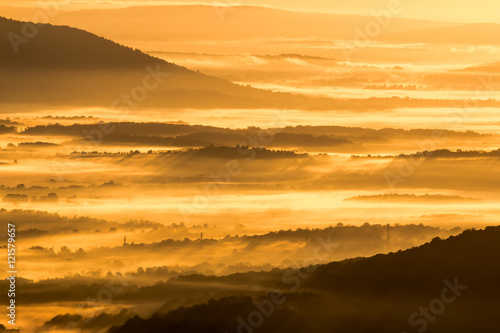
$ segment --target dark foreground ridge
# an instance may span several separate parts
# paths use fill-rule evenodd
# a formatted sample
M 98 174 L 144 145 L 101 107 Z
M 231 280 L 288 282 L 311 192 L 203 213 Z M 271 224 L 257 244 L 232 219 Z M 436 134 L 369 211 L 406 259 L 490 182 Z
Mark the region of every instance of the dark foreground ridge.
M 252 281 L 268 288 L 268 292 L 252 295 L 224 297 L 191 307 L 183 307 L 164 313 L 160 311 L 147 320 L 137 316 L 126 321 L 124 325 L 111 328 L 111 333 L 146 332 L 342 332 L 348 333 L 367 332 L 499 332 L 500 324 L 497 319 L 498 311 L 500 268 L 497 261 L 500 250 L 500 227 L 489 227 L 484 230 L 468 230 L 457 236 L 444 240 L 438 239 L 419 247 L 386 255 L 378 255 L 370 258 L 356 259 L 296 270 L 275 270 L 269 273 L 255 273 L 239 274 L 227 277 L 178 277 L 185 282 L 199 280 L 205 283 L 223 282 L 229 279 Z

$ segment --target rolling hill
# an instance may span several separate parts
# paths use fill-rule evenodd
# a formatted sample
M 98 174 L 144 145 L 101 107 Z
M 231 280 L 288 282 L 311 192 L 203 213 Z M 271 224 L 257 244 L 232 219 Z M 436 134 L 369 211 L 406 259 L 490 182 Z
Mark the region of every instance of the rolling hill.
M 288 94 L 279 94 L 237 85 L 228 81 L 205 75 L 145 54 L 138 50 L 126 47 L 90 33 L 72 27 L 41 24 L 36 26 L 30 23 L 0 18 L 0 67 L 0 99 L 3 104 L 12 105 L 31 104 L 41 106 L 87 106 L 116 107 L 129 109 L 140 107 L 249 107 L 279 106 L 288 99 L 301 103 Z M 23 29 L 31 29 L 37 32 L 27 38 L 23 34 Z
M 190 307 L 183 307 L 164 313 L 159 312 L 148 319 L 143 319 L 138 316 L 130 319 L 122 326 L 116 326 L 110 330 L 115 333 L 136 332 L 143 328 L 148 332 L 236 332 L 309 332 L 457 332 L 498 332 L 500 325 L 496 319 L 497 306 L 500 293 L 498 282 L 500 274 L 495 253 L 500 252 L 500 227 L 489 227 L 480 231 L 468 230 L 458 236 L 443 240 L 437 238 L 422 246 L 404 251 L 366 258 L 353 259 L 299 270 L 274 271 L 269 273 L 255 273 L 237 274 L 226 277 L 180 277 L 174 280 L 184 285 L 196 281 L 212 285 L 216 283 L 230 283 L 241 286 L 258 285 L 268 289 L 269 294 L 261 293 L 251 297 L 233 295 Z

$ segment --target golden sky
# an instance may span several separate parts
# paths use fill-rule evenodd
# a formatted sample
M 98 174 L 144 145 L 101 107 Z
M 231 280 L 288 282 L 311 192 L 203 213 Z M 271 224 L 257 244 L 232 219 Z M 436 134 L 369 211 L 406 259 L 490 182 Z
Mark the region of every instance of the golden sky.
M 150 0 L 142 1 L 138 0 L 102 1 L 82 0 L 78 1 L 71 1 L 66 5 L 66 9 L 91 8 L 102 8 L 143 5 L 188 4 L 250 5 L 265 6 L 294 10 L 348 14 L 371 15 L 373 11 L 379 11 L 387 8 L 391 0 L 355 0 L 351 1 L 339 0 L 317 0 L 299 1 L 277 0 L 209 0 L 205 1 L 191 0 L 180 1 L 158 0 Z M 500 23 L 500 3 L 496 0 L 443 0 L 439 1 L 429 0 L 393 0 L 401 3 L 403 11 L 399 16 L 404 17 L 435 20 L 474 22 L 485 22 Z M 0 0 L 0 6 L 40 6 L 40 3 L 48 3 L 55 0 L 36 1 L 28 0 Z

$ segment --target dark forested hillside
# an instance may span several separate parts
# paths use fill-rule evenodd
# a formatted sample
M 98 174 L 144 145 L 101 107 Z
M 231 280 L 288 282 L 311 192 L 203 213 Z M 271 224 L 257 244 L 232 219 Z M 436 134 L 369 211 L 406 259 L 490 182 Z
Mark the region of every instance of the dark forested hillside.
M 137 316 L 128 320 L 123 326 L 111 328 L 111 332 L 293 332 L 476 332 L 498 332 L 500 325 L 496 319 L 498 309 L 500 269 L 497 263 L 500 250 L 500 227 L 490 227 L 483 231 L 466 231 L 459 235 L 445 240 L 437 239 L 420 247 L 394 253 L 363 259 L 354 259 L 298 270 L 274 271 L 270 273 L 250 274 L 247 278 L 240 274 L 222 278 L 202 279 L 205 284 L 217 281 L 247 283 L 251 281 L 269 287 L 268 293 L 256 293 L 254 297 L 227 297 L 191 307 L 174 310 L 163 314 L 159 313 L 148 319 L 143 319 Z M 193 281 L 187 277 L 181 277 L 176 280 Z
M 0 101 L 6 104 L 17 104 L 40 103 L 44 105 L 75 106 L 100 106 L 131 109 L 139 107 L 158 107 L 163 106 L 190 107 L 240 106 L 275 103 L 280 95 L 234 84 L 228 81 L 205 75 L 145 54 L 139 50 L 126 47 L 82 30 L 65 26 L 57 26 L 16 21 L 0 17 Z

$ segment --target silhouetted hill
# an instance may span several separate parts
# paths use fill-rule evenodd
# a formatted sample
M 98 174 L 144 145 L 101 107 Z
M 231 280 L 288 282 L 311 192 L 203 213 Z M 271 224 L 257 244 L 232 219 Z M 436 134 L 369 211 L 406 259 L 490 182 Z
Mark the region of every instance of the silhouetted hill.
M 281 100 L 283 96 L 290 98 L 289 94 L 279 94 L 237 85 L 228 81 L 208 76 L 153 57 L 103 38 L 75 28 L 45 24 L 34 25 L 28 22 L 23 22 L 0 18 L 0 35 L 5 37 L 0 39 L 0 101 L 5 104 L 33 104 L 71 106 L 99 106 L 131 109 L 143 107 L 244 107 L 283 106 Z M 28 28 L 37 30 L 29 39 L 22 32 Z
M 400 292 L 432 293 L 432 287 L 440 283 L 443 279 L 458 276 L 462 282 L 472 286 L 470 293 L 474 293 L 478 296 L 490 298 L 492 294 L 500 294 L 500 287 L 493 282 L 500 278 L 500 267 L 494 264 L 499 258 L 493 254 L 500 253 L 500 227 L 489 227 L 484 230 L 475 231 L 467 230 L 457 236 L 452 236 L 445 240 L 436 238 L 431 242 L 419 247 L 384 255 L 379 255 L 366 259 L 332 263 L 319 267 L 314 276 L 305 283 L 315 289 L 328 290 L 347 288 L 354 288 L 374 291 L 378 290 L 386 294 L 390 291 Z
M 26 23 L 7 19 L 0 17 L 0 35 L 4 37 L 0 39 L 0 68 L 5 68 L 21 70 L 30 69 L 59 69 L 63 68 L 72 69 L 138 69 L 142 70 L 147 65 L 154 65 L 158 60 L 137 50 L 131 49 L 79 29 L 65 26 L 38 25 L 38 33 L 32 38 L 25 38 L 22 33 L 23 27 Z M 172 64 L 168 70 L 184 70 Z M 11 44 L 11 40 L 17 41 L 15 35 L 19 36 L 19 43 Z
M 0 18 L 0 34 L 4 36 L 0 41 L 0 102 L 7 108 L 74 107 L 108 107 L 125 110 L 152 108 L 198 108 L 202 109 L 221 108 L 238 108 L 242 109 L 261 108 L 333 110 L 349 109 L 363 111 L 370 109 L 384 109 L 396 107 L 450 106 L 454 101 L 392 98 L 372 98 L 364 100 L 315 97 L 256 89 L 248 86 L 242 86 L 181 67 L 75 28 L 23 22 Z M 497 106 L 495 101 L 482 101 L 479 106 Z
M 279 301 L 270 306 L 273 294 L 250 297 L 235 297 L 212 300 L 207 304 L 178 309 L 164 314 L 155 314 L 149 320 L 138 317 L 128 320 L 123 326 L 110 329 L 113 333 L 137 332 L 142 329 L 146 332 L 262 332 L 418 332 L 499 332 L 500 323 L 496 320 L 500 295 L 500 268 L 497 263 L 500 250 L 500 227 L 490 227 L 479 231 L 466 231 L 458 236 L 444 240 L 436 239 L 422 246 L 401 252 L 310 267 L 299 270 L 275 271 L 260 274 L 260 279 L 255 273 L 241 274 L 220 278 L 203 278 L 178 277 L 177 281 L 193 282 L 199 280 L 205 283 L 237 281 L 242 285 L 254 282 L 267 287 L 270 294 L 273 289 L 269 283 L 274 280 L 274 286 L 284 293 Z

